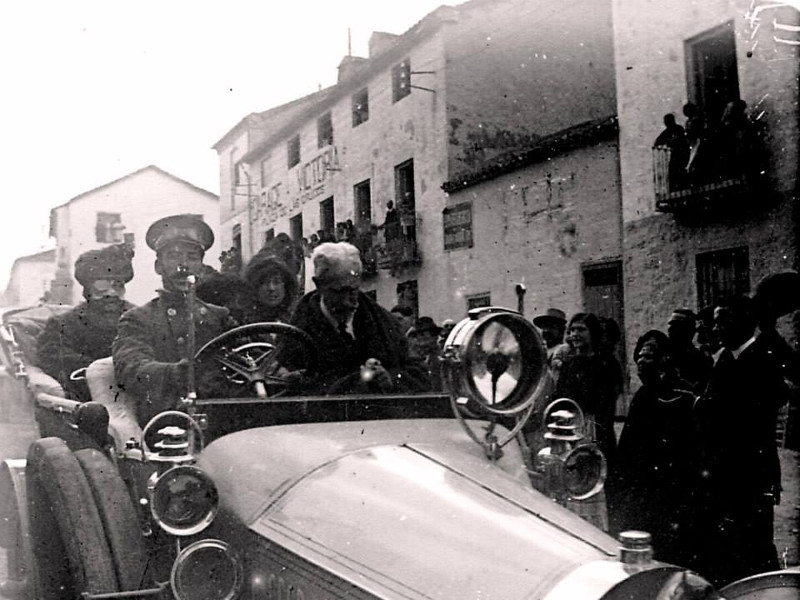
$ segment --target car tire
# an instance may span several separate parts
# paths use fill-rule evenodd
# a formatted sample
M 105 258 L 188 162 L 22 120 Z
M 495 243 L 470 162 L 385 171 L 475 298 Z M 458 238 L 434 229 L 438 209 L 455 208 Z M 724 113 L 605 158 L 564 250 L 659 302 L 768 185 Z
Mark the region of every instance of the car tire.
M 27 498 L 37 586 L 36 597 L 43 600 L 79 597 L 83 592 L 106 593 L 119 591 L 112 558 L 90 487 L 77 460 L 64 441 L 57 438 L 46 438 L 31 445 L 28 453 L 26 471 Z
M 75 452 L 75 456 L 82 469 L 91 490 L 105 533 L 106 538 L 113 560 L 120 591 L 132 591 L 142 589 L 147 568 L 147 549 L 143 538 L 138 515 L 126 487 L 115 466 L 102 452 L 94 449 L 84 449 Z

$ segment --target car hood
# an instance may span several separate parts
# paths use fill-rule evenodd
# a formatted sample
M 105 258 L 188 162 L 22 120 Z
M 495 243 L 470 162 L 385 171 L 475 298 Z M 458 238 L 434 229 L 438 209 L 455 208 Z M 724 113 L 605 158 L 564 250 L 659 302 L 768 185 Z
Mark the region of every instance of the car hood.
M 515 443 L 507 446 L 499 464 L 493 464 L 454 420 L 417 420 L 281 426 L 242 431 L 217 440 L 206 449 L 198 465 L 211 475 L 219 488 L 221 504 L 260 537 L 276 542 L 294 553 L 367 589 L 390 589 L 403 596 L 429 596 L 432 589 L 443 589 L 448 597 L 460 597 L 454 590 L 487 589 L 486 597 L 526 597 L 530 590 L 549 586 L 579 565 L 612 557 L 616 552 L 617 542 L 531 488 Z

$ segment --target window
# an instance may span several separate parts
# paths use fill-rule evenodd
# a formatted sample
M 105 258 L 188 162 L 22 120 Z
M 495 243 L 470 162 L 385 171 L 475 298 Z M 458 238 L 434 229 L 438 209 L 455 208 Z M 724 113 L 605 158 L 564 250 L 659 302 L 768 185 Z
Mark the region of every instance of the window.
M 414 167 L 413 160 L 408 160 L 395 167 L 395 190 L 396 208 L 402 212 L 403 210 L 410 211 L 415 211 L 414 178 Z
M 410 76 L 411 72 L 410 65 L 410 61 L 408 58 L 393 67 L 392 72 L 392 82 L 393 102 L 396 102 L 409 95 L 411 90 L 410 85 Z
M 287 163 L 289 169 L 296 165 L 300 163 L 300 139 L 298 134 L 293 137 L 287 143 Z
M 235 163 L 234 182 L 236 186 L 247 185 L 248 181 L 246 167 L 245 163 L 240 162 Z
M 232 230 L 232 244 L 234 249 L 241 255 L 242 245 L 242 229 L 240 224 L 235 224 Z
M 332 237 L 334 233 L 335 222 L 334 209 L 334 202 L 333 197 L 320 201 L 320 230 L 328 234 Z
M 467 296 L 467 311 L 475 308 L 486 307 L 491 306 L 491 297 L 489 292 Z
M 275 238 L 275 233 L 274 228 L 270 228 L 265 232 L 264 241 L 265 243 L 270 241 Z
M 368 89 L 364 88 L 352 96 L 352 126 L 355 127 L 365 122 L 369 119 L 369 102 Z
M 123 241 L 122 232 L 124 226 L 121 222 L 121 215 L 117 213 L 98 212 L 96 223 L 96 241 L 103 243 L 118 243 Z
M 264 189 L 267 185 L 267 168 L 268 158 L 266 158 L 260 161 L 260 186 Z
M 697 295 L 699 309 L 713 305 L 725 296 L 748 294 L 750 290 L 749 255 L 748 246 L 702 253 L 696 256 Z
M 303 237 L 303 219 L 302 214 L 298 214 L 290 218 L 290 235 L 293 240 L 297 241 L 301 241 Z
M 317 123 L 318 141 L 318 149 L 333 144 L 334 140 L 332 121 L 330 111 L 318 119 Z
M 372 248 L 372 234 L 371 227 L 372 223 L 371 200 L 371 193 L 370 180 L 366 180 L 354 186 L 356 233 L 357 244 L 362 252 L 364 252 Z
M 411 280 L 402 283 L 398 283 L 396 287 L 397 299 L 397 305 L 404 306 L 411 308 L 415 316 L 419 314 L 418 282 L 415 280 Z
M 123 236 L 123 242 L 132 248 L 136 247 L 135 246 L 135 238 L 134 233 L 124 233 Z
M 362 224 L 368 229 L 371 224 L 371 219 L 372 215 L 371 208 L 371 195 L 370 180 L 366 180 L 354 186 L 355 210 L 356 224 L 361 228 Z
M 734 30 L 734 25 L 732 21 L 696 36 L 686 42 L 686 56 L 689 63 L 687 70 L 689 96 L 693 103 L 697 105 L 706 122 L 713 129 L 720 120 L 727 103 L 739 99 L 739 87 Z

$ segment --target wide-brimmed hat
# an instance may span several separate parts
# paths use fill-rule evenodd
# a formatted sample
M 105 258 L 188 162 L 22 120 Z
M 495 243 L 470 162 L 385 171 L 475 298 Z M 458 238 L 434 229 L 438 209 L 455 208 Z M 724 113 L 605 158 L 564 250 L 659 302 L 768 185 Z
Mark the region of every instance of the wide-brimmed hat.
M 796 271 L 789 270 L 767 275 L 760 280 L 756 286 L 753 299 L 759 312 L 764 316 L 769 316 L 777 318 L 794 311 L 800 309 L 800 275 Z
M 549 325 L 566 326 L 566 314 L 559 309 L 554 308 L 550 308 L 546 310 L 545 314 L 534 317 L 533 322 L 536 326 L 541 327 Z
M 437 336 L 441 330 L 441 329 L 431 317 L 423 316 L 416 319 L 413 326 L 409 330 L 407 334 L 410 337 L 422 333 L 430 332 Z

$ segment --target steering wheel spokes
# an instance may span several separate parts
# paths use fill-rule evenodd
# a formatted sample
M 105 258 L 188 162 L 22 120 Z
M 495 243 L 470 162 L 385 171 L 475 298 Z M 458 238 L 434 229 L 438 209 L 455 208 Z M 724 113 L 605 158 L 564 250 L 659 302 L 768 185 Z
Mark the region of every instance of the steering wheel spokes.
M 311 362 L 315 356 L 314 348 L 310 337 L 304 332 L 292 326 L 281 323 L 256 323 L 235 328 L 211 340 L 198 351 L 195 357 L 199 364 L 206 362 L 220 368 L 227 381 L 239 385 L 249 385 L 257 397 L 273 397 L 283 395 L 287 392 L 288 384 L 285 377 L 287 373 L 276 360 L 280 346 L 289 340 L 301 349 L 301 353 Z

